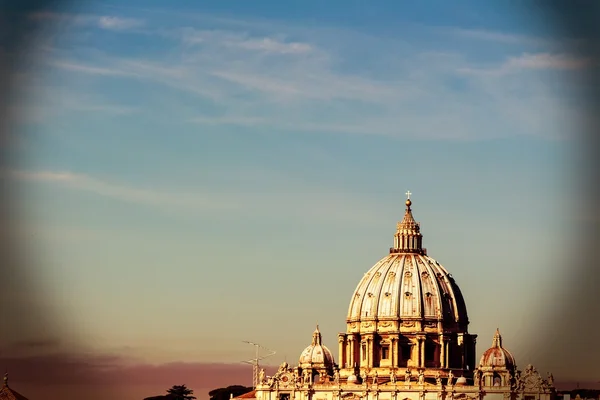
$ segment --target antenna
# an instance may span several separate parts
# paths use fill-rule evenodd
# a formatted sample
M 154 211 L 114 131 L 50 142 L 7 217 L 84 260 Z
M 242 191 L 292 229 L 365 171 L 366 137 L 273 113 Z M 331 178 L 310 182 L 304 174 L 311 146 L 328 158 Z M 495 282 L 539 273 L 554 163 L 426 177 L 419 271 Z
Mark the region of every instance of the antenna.
M 276 352 L 256 343 L 248 341 L 243 341 L 243 343 L 249 344 L 255 347 L 255 358 L 247 361 L 242 361 L 243 363 L 253 365 L 253 389 L 257 389 L 256 388 L 258 384 L 259 366 L 259 361 L 267 358 L 277 353 Z M 262 349 L 268 353 L 266 355 L 260 356 L 260 350 Z

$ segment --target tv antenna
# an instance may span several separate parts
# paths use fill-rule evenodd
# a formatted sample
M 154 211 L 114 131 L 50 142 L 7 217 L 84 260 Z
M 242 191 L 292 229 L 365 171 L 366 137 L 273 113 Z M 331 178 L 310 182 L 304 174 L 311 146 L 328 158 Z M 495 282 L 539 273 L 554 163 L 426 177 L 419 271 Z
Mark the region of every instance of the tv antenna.
M 243 343 L 249 344 L 255 347 L 255 358 L 246 361 L 242 361 L 243 363 L 253 365 L 253 389 L 257 389 L 256 388 L 258 384 L 259 366 L 260 361 L 269 357 L 273 356 L 276 352 L 256 343 L 248 341 L 243 341 Z M 260 351 L 262 349 L 268 353 L 260 356 Z

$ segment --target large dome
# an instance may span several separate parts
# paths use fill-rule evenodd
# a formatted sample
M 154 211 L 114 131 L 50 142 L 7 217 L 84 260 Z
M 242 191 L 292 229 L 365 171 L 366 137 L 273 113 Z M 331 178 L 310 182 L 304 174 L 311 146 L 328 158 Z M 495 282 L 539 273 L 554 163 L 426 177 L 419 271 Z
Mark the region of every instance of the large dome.
M 366 320 L 405 320 L 409 321 L 420 320 L 432 322 L 444 322 L 449 328 L 455 325 L 459 326 L 468 324 L 467 313 L 463 297 L 458 287 L 446 269 L 435 260 L 423 254 L 405 254 L 397 253 L 386 256 L 373 266 L 365 275 L 358 285 L 350 302 L 348 313 L 347 322 L 351 323 Z
M 412 202 L 409 197 L 406 201 L 406 209 L 403 219 L 397 225 L 393 247 L 389 249 L 389 253 L 368 270 L 357 286 L 350 301 L 347 317 L 347 331 L 338 335 L 340 351 L 338 360 L 343 370 L 342 375 L 349 378 L 357 373 L 379 368 L 381 373 L 389 374 L 389 369 L 400 368 L 415 368 L 424 372 L 425 378 L 436 382 L 437 377 L 448 377 L 448 371 L 453 370 L 464 378 L 470 378 L 475 364 L 476 335 L 471 335 L 468 331 L 469 322 L 464 299 L 453 278 L 443 266 L 428 255 L 422 244 L 422 236 L 419 223 L 414 220 L 411 208 Z
M 362 321 L 403 321 L 406 327 L 418 320 L 424 325 L 437 325 L 442 322 L 444 330 L 455 331 L 464 329 L 468 324 L 467 312 L 463 296 L 453 278 L 441 264 L 426 254 L 426 250 L 421 247 L 422 237 L 419 224 L 412 218 L 411 201 L 407 200 L 406 212 L 402 221 L 398 223 L 394 247 L 390 249 L 390 254 L 379 261 L 366 273 L 358 285 L 351 299 L 346 322 L 353 325 Z

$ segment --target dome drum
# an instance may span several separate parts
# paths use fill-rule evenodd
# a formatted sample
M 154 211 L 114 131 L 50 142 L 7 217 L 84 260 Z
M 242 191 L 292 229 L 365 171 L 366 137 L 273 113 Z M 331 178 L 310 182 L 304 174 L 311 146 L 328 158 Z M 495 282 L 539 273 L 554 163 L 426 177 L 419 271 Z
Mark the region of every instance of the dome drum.
M 444 326 L 443 321 L 437 320 L 423 320 L 419 319 L 405 320 L 400 320 L 396 318 L 376 319 L 374 318 L 369 320 L 364 318 L 361 321 L 349 322 L 347 332 L 350 333 L 371 333 L 376 332 L 389 334 L 396 333 L 408 333 L 418 331 L 428 333 L 436 333 L 444 330 Z M 447 334 L 452 331 L 446 330 Z
M 425 255 L 427 255 L 427 250 L 426 248 L 414 249 L 399 249 L 394 247 L 390 247 L 389 250 L 389 254 L 406 253 L 415 253 Z
M 351 369 L 357 367 L 370 369 L 375 368 L 408 368 L 460 369 L 465 370 L 472 369 L 475 364 L 475 355 L 476 335 L 464 334 L 449 334 L 415 332 L 405 334 L 365 333 L 361 334 L 343 333 L 338 336 L 338 341 L 340 346 L 339 361 L 340 369 Z

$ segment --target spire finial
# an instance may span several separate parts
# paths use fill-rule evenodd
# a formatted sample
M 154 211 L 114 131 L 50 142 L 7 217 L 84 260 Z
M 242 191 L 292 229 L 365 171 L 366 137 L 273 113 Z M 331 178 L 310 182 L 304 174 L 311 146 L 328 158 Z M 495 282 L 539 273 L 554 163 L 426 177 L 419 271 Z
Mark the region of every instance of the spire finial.
M 500 333 L 499 328 L 497 328 L 493 338 L 493 341 L 492 346 L 495 347 L 502 347 L 502 337 Z
M 422 236 L 420 232 L 420 225 L 414 220 L 411 208 L 412 202 L 410 198 L 412 194 L 409 190 L 406 193 L 407 198 L 405 202 L 406 206 L 405 214 L 402 221 L 397 224 L 397 230 L 394 236 L 394 247 L 390 248 L 390 253 L 413 253 L 426 254 L 425 249 L 422 248 Z
M 313 345 L 321 345 L 322 339 L 321 333 L 320 332 L 318 323 L 317 322 L 316 328 L 313 334 Z
M 7 387 L 8 387 L 8 371 L 6 371 L 3 378 L 3 385 Z
M 410 205 L 411 207 L 412 201 L 411 202 L 410 197 L 412 193 L 409 191 L 408 191 L 405 193 L 407 197 L 407 199 L 405 203 L 408 209 L 410 210 Z

